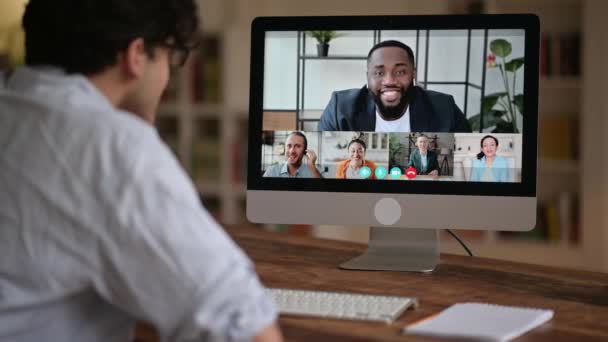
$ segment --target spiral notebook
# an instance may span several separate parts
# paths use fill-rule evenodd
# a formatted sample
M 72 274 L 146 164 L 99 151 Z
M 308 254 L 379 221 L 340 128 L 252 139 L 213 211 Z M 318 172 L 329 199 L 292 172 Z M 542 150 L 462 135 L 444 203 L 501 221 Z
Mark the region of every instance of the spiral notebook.
M 462 338 L 479 341 L 509 341 L 546 322 L 553 317 L 553 311 L 549 310 L 506 306 L 481 303 L 462 303 L 453 305 L 436 315 L 405 327 L 402 331 L 405 334 L 425 335 L 439 337 Z

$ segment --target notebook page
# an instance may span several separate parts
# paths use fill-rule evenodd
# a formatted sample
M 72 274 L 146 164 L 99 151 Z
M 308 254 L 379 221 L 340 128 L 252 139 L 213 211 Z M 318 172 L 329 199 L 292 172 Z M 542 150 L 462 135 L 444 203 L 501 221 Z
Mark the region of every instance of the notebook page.
M 504 306 L 481 303 L 459 303 L 451 306 L 432 318 L 408 326 L 403 329 L 403 333 L 445 337 L 458 337 L 483 341 L 507 341 L 517 337 L 553 318 L 553 311 L 549 310 Z

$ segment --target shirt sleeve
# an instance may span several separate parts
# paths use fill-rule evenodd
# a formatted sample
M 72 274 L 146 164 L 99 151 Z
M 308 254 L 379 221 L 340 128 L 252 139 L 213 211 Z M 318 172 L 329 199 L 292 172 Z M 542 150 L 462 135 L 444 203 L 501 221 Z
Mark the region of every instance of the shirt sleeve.
M 101 264 L 93 279 L 94 286 L 102 297 L 136 317 L 154 324 L 163 340 L 178 341 L 247 341 L 276 319 L 277 312 L 256 274 L 252 263 L 200 203 L 198 193 L 169 150 L 157 139 L 149 139 L 134 163 L 132 180 L 116 197 L 113 207 L 117 225 L 108 228 L 99 248 Z

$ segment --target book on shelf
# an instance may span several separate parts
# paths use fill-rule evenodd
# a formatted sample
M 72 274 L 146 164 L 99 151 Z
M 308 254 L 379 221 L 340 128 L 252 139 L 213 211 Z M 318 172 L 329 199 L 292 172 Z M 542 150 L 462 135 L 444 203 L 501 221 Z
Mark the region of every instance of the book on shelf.
M 192 57 L 191 65 L 190 80 L 192 101 L 196 103 L 221 103 L 221 98 L 220 90 L 221 88 L 220 80 L 221 76 L 220 49 L 220 44 L 219 37 L 215 36 L 204 36 L 202 40 L 202 46 Z
M 179 90 L 179 77 L 178 73 L 173 73 L 169 79 L 168 83 L 161 96 L 161 103 L 173 103 L 177 102 Z
M 271 225 L 266 225 L 266 229 L 272 231 L 277 232 L 281 232 L 293 235 L 303 236 L 307 236 L 312 234 L 312 225 L 298 224 L 275 224 Z
M 530 231 L 524 232 L 500 232 L 501 238 L 516 240 L 545 241 L 552 243 L 565 243 L 574 244 L 578 243 L 580 236 L 578 198 L 576 194 L 569 192 L 562 192 L 555 197 L 549 200 L 539 202 L 537 209 L 537 222 L 535 228 Z
M 223 219 L 221 209 L 221 201 L 219 197 L 215 196 L 208 196 L 204 194 L 200 194 L 200 199 L 202 204 L 206 209 L 218 222 L 222 223 Z
M 212 183 L 215 184 L 219 183 L 220 175 L 220 143 L 218 139 L 213 137 L 199 137 L 193 142 L 192 157 L 192 174 L 197 183 L 204 188 L 204 185 Z
M 579 243 L 579 226 L 578 222 L 579 218 L 578 198 L 575 193 L 567 192 L 562 192 L 547 203 L 547 214 L 549 218 L 547 223 L 549 235 L 548 237 L 550 242 L 563 242 L 573 244 Z
M 539 57 L 539 68 L 540 75 L 548 77 L 557 75 L 562 76 L 579 76 L 581 73 L 581 32 L 573 32 L 551 33 L 545 32 L 541 34 Z
M 567 33 L 563 33 L 559 35 L 559 74 L 563 76 L 576 76 L 580 75 L 581 67 L 581 35 L 577 32 L 571 32 Z
M 159 117 L 156 121 L 155 126 L 160 137 L 169 147 L 180 160 L 179 151 L 178 127 L 177 118 L 168 116 L 166 117 Z
M 547 239 L 552 242 L 561 241 L 562 237 L 560 223 L 560 219 L 558 211 L 557 201 L 553 200 L 547 203 L 546 208 L 546 213 L 547 235 Z
M 551 49 L 551 38 L 549 34 L 543 33 L 541 37 L 540 46 L 540 76 L 549 76 L 552 74 Z
M 248 119 L 241 119 L 237 121 L 236 134 L 233 142 L 231 142 L 231 156 L 232 160 L 231 181 L 235 184 L 242 184 L 246 183 L 247 177 L 248 155 L 248 143 L 244 143 L 248 141 Z
M 535 227 L 532 230 L 523 232 L 503 231 L 499 232 L 500 238 L 506 240 L 517 240 L 540 241 L 547 241 L 547 224 L 546 207 L 543 203 L 539 203 L 537 207 L 537 219 Z
M 548 159 L 569 160 L 578 158 L 578 119 L 571 116 L 565 116 L 561 117 L 541 117 L 539 125 L 539 154 L 541 158 Z
M 483 240 L 486 235 L 486 231 L 480 230 L 473 230 L 457 228 L 451 229 L 460 237 L 467 240 Z M 453 239 L 453 238 L 447 231 L 443 230 L 442 231 L 443 238 L 448 239 Z

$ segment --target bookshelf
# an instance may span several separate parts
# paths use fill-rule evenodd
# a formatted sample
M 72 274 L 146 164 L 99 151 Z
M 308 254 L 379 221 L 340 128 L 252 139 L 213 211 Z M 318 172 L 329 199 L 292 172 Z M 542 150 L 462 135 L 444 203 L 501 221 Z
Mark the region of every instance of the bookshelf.
M 541 31 L 558 35 L 562 33 L 579 32 L 581 44 L 580 75 L 543 75 L 540 80 L 540 119 L 567 119 L 578 123 L 577 135 L 572 138 L 578 147 L 573 149 L 579 158 L 547 158 L 542 155 L 539 165 L 539 202 L 547 202 L 555 198 L 554 193 L 566 192 L 578 195 L 580 236 L 577 242 L 504 238 L 501 233 L 487 232 L 462 232 L 477 255 L 533 263 L 608 271 L 608 209 L 608 140 L 601 137 L 608 129 L 608 108 L 595 100 L 605 98 L 608 88 L 608 67 L 605 62 L 608 45 L 604 32 L 608 32 L 608 23 L 602 15 L 608 12 L 608 2 L 601 0 L 473 0 L 425 1 L 405 0 L 396 3 L 392 0 L 379 0 L 372 3 L 366 0 L 351 0 L 347 6 L 340 2 L 303 2 L 292 0 L 267 0 L 254 4 L 246 0 L 208 0 L 202 2 L 201 11 L 206 32 L 217 35 L 219 40 L 218 58 L 220 66 L 219 89 L 223 90 L 218 103 L 195 103 L 187 97 L 187 83 L 188 67 L 179 73 L 174 99 L 163 103 L 159 118 L 174 128 L 160 134 L 168 137 L 187 170 L 191 172 L 191 162 L 184 162 L 184 156 L 192 156 L 191 148 L 197 120 L 218 119 L 218 140 L 222 142 L 219 155 L 219 179 L 212 182 L 201 179 L 194 179 L 207 202 L 216 206 L 224 218 L 224 223 L 244 223 L 244 200 L 245 186 L 243 182 L 234 182 L 230 171 L 238 166 L 228 146 L 241 143 L 246 147 L 246 139 L 235 137 L 247 131 L 250 23 L 254 17 L 268 15 L 296 15 L 435 14 L 483 12 L 488 13 L 535 13 L 541 17 Z M 367 242 L 367 227 L 335 227 L 319 226 L 312 229 L 312 233 L 318 236 Z M 462 248 L 446 237 L 442 242 L 442 252 L 463 253 Z
M 192 56 L 183 68 L 172 73 L 171 79 L 159 108 L 156 126 L 161 137 L 172 149 L 198 190 L 202 201 L 206 208 L 223 224 L 243 223 L 245 190 L 247 114 L 245 110 L 231 107 L 223 99 L 223 86 L 221 78 L 222 58 L 221 34 L 205 34 L 201 49 Z
M 602 47 L 605 51 L 608 44 L 601 36 L 608 26 L 598 13 L 605 13 L 608 9 L 607 2 L 591 0 L 544 0 L 534 1 L 514 0 L 504 1 L 493 0 L 481 2 L 486 13 L 534 13 L 540 17 L 542 37 L 551 41 L 548 53 L 551 67 L 541 71 L 539 95 L 539 150 L 538 181 L 539 221 L 546 215 L 557 217 L 557 221 L 547 225 L 559 226 L 557 233 L 550 226 L 545 236 L 530 232 L 515 234 L 492 232 L 462 232 L 478 255 L 530 263 L 608 271 L 608 253 L 602 251 L 608 240 L 608 221 L 604 212 L 607 207 L 606 167 L 607 155 L 606 142 L 599 138 L 606 128 L 605 108 L 597 105 L 598 96 L 606 91 L 606 66 L 595 67 L 602 59 Z M 446 238 L 441 249 L 448 252 L 463 254 L 460 246 Z M 574 36 L 575 43 L 566 41 Z

